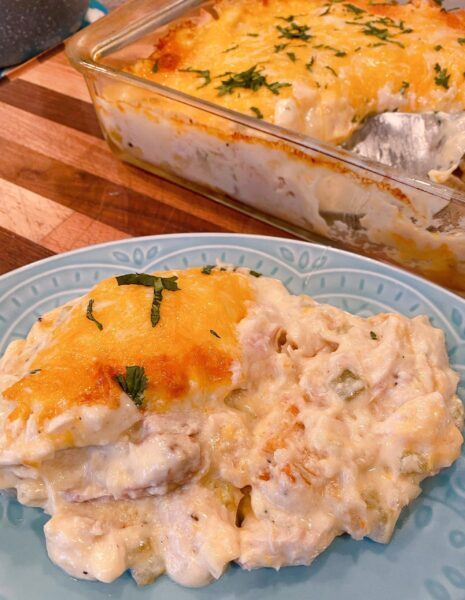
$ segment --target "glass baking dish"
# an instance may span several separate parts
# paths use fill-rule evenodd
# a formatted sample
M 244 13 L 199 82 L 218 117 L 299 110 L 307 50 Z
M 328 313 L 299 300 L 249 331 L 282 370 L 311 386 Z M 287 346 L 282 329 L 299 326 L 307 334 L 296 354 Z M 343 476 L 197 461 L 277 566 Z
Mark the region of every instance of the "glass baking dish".
M 74 37 L 67 45 L 67 53 L 73 65 L 85 76 L 103 132 L 111 148 L 121 159 L 283 228 L 307 239 L 324 238 L 326 242 L 383 260 L 393 262 L 459 292 L 465 292 L 465 193 L 452 188 L 400 174 L 391 168 L 367 161 L 339 148 L 166 87 L 124 71 L 124 66 L 150 54 L 157 38 L 176 20 L 194 14 L 211 2 L 200 0 L 132 0 Z

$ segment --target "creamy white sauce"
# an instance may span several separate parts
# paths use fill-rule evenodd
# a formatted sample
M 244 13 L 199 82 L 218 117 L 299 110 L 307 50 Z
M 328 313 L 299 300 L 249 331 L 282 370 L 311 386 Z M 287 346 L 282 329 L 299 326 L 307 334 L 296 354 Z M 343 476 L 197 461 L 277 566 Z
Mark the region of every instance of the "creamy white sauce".
M 164 572 L 182 585 L 199 586 L 219 577 L 232 560 L 247 569 L 309 563 L 344 531 L 357 540 L 366 536 L 380 542 L 388 542 L 402 508 L 420 493 L 420 481 L 449 465 L 458 457 L 462 443 L 463 407 L 455 393 L 459 377 L 449 367 L 443 334 L 424 317 L 411 319 L 395 314 L 382 314 L 364 319 L 316 302 L 305 296 L 291 296 L 280 282 L 262 277 L 253 281 L 257 298 L 236 330 L 242 354 L 234 369 L 237 374 L 225 397 L 200 405 L 187 403 L 162 415 L 149 415 L 129 423 L 125 412 L 114 411 L 119 428 L 106 421 L 111 432 L 100 431 L 104 443 L 96 444 L 90 432 L 86 446 L 43 455 L 39 434 L 28 442 L 28 457 L 37 459 L 36 465 L 13 464 L 12 457 L 22 454 L 0 446 L 0 472 L 0 487 L 17 489 L 20 502 L 43 507 L 52 517 L 44 527 L 50 559 L 74 577 L 111 582 L 129 568 L 139 584 L 148 584 Z
M 242 127 L 217 124 L 226 135 L 222 137 L 196 126 L 185 117 L 162 107 L 152 107 L 134 92 L 120 88 L 108 91 L 109 95 L 118 97 L 118 101 L 108 101 L 99 96 L 96 106 L 101 122 L 111 141 L 126 157 L 131 156 L 164 172 L 229 196 L 247 205 L 304 229 L 358 248 L 366 248 L 366 244 L 374 244 L 389 257 L 412 267 L 418 266 L 415 258 L 409 259 L 397 249 L 392 236 L 412 241 L 420 253 L 446 247 L 457 262 L 455 269 L 465 275 L 465 237 L 458 224 L 454 227 L 447 216 L 437 220 L 436 215 L 450 205 L 448 199 L 396 183 L 392 190 L 381 177 L 373 175 L 371 182 L 354 168 L 350 168 L 344 173 L 339 173 L 335 166 L 321 162 L 320 157 L 308 150 L 308 161 L 295 157 L 290 150 L 268 145 L 255 132 L 253 140 L 233 138 L 234 133 L 252 135 Z M 280 123 L 287 127 L 300 127 L 302 118 L 297 105 L 305 104 L 308 108 L 313 101 L 313 90 L 307 91 L 295 83 L 296 97 L 276 103 Z M 306 113 L 306 124 L 310 128 L 322 125 L 321 113 L 312 118 Z M 347 107 L 340 105 L 341 100 L 335 99 L 339 104 L 326 109 L 344 115 Z M 327 110 L 317 102 L 318 111 Z M 405 199 L 400 199 L 398 192 L 405 194 Z M 174 116 L 184 124 L 173 121 Z M 335 127 L 339 127 L 336 121 L 331 121 Z

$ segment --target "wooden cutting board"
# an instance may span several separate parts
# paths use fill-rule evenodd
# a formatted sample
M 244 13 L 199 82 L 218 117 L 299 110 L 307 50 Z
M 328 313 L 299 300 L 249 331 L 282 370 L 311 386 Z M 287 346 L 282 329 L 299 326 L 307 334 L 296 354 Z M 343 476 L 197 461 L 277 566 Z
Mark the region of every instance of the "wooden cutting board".
M 132 236 L 155 234 L 199 232 L 211 231 L 283 235 L 282 231 L 124 163 L 113 156 L 103 138 L 82 76 L 71 67 L 61 47 L 32 63 L 15 75 L 15 80 L 3 80 L 0 84 L 0 274 L 41 258 L 87 245 Z

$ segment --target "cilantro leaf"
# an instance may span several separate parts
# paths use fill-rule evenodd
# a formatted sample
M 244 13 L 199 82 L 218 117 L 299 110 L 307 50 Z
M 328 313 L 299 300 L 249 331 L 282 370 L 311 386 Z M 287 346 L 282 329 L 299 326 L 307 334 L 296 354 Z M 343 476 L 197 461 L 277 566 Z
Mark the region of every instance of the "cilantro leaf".
M 154 284 L 154 294 L 151 309 L 151 319 L 152 327 L 156 326 L 160 319 L 160 307 L 162 300 L 163 284 L 159 278 Z
M 126 366 L 126 375 L 118 374 L 114 376 L 114 378 L 120 386 L 123 391 L 131 398 L 137 407 L 141 407 L 144 400 L 144 393 L 148 383 L 148 379 L 146 376 L 144 367 L 134 365 L 132 366 Z
M 169 291 L 178 291 L 179 289 L 177 282 L 178 278 L 177 276 L 171 276 L 173 277 L 165 278 L 160 277 L 156 279 L 158 279 L 161 281 L 163 288 Z
M 206 266 L 202 268 L 201 273 L 206 275 L 210 275 L 212 271 L 215 267 L 217 265 L 206 265 Z
M 152 275 L 145 273 L 133 273 L 119 276 L 115 277 L 119 286 L 126 285 L 140 285 L 149 287 L 153 287 L 156 277 Z
M 280 38 L 293 39 L 300 39 L 304 41 L 309 41 L 312 37 L 309 33 L 310 28 L 306 25 L 300 25 L 293 21 L 289 26 L 285 27 L 279 25 L 275 27 L 280 33 Z
M 437 62 L 434 67 L 435 72 L 436 70 L 437 76 L 435 77 L 435 81 L 436 85 L 444 87 L 445 89 L 449 89 L 449 83 L 450 77 L 451 75 L 447 73 L 447 69 L 445 68 L 441 68 L 441 67 Z
M 95 318 L 93 314 L 93 310 L 94 300 L 90 299 L 87 306 L 86 313 L 86 318 L 91 321 L 94 322 L 99 330 L 103 330 L 103 325 Z
M 309 62 L 305 64 L 306 69 L 310 72 L 312 72 L 314 63 L 315 63 L 315 57 L 312 57 L 310 61 Z
M 350 11 L 357 15 L 360 15 L 366 12 L 366 11 L 352 4 L 348 3 L 349 4 L 344 4 L 344 8 L 345 7 Z
M 190 67 L 189 67 L 185 69 L 179 69 L 180 72 L 184 72 L 193 73 L 197 75 L 199 77 L 204 79 L 204 83 L 197 88 L 200 89 L 206 86 L 211 83 L 211 78 L 210 71 L 208 70 L 204 70 L 194 69 Z
M 238 48 L 239 46 L 240 45 L 236 44 L 232 46 L 223 51 L 222 53 L 227 53 L 232 51 Z
M 402 48 L 406 47 L 402 43 L 396 40 L 392 39 L 393 35 L 387 28 L 381 28 L 377 27 L 371 22 L 363 23 L 364 27 L 362 31 L 365 35 L 370 36 L 376 37 L 382 41 L 393 44 L 397 45 Z M 377 22 L 385 22 L 381 18 Z M 411 30 L 405 30 L 405 33 L 409 32 L 410 34 Z
M 323 44 L 320 44 L 313 46 L 316 49 L 326 49 L 334 52 L 336 57 L 342 57 L 347 56 L 347 53 L 334 47 L 327 45 Z
M 263 113 L 262 113 L 258 107 L 252 106 L 251 105 L 250 109 L 256 116 L 259 119 L 263 119 L 264 117 Z
M 221 85 L 216 88 L 219 96 L 223 96 L 227 94 L 231 94 L 236 88 L 242 88 L 256 91 L 262 87 L 266 87 L 268 89 L 274 94 L 279 94 L 279 89 L 283 87 L 287 87 L 292 84 L 276 82 L 270 83 L 267 80 L 266 76 L 262 75 L 262 71 L 258 69 L 258 65 L 255 65 L 250 68 L 240 73 L 227 73 L 231 76 L 229 78 L 221 81 Z
M 160 319 L 160 307 L 162 300 L 162 294 L 163 290 L 173 291 L 177 291 L 180 289 L 177 283 L 178 277 L 174 276 L 166 278 L 143 273 L 137 273 L 133 274 L 129 274 L 116 277 L 117 282 L 119 286 L 124 285 L 141 285 L 147 287 L 153 287 L 154 293 L 151 309 L 151 319 L 152 327 L 155 327 L 158 323 Z

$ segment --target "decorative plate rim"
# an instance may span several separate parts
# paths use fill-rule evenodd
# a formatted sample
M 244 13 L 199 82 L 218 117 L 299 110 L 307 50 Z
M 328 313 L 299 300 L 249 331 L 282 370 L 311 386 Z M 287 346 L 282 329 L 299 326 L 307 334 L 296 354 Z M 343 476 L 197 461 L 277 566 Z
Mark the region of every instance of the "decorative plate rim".
M 329 251 L 334 254 L 352 257 L 372 265 L 377 265 L 425 285 L 430 287 L 454 300 L 463 303 L 465 308 L 465 298 L 421 276 L 393 264 L 362 255 L 348 250 L 336 248 L 319 243 L 298 239 L 258 234 L 249 234 L 218 232 L 196 232 L 192 233 L 155 234 L 144 236 L 137 236 L 88 245 L 40 259 L 6 272 L 0 275 L 0 283 L 12 276 L 25 272 L 40 265 L 71 256 L 78 255 L 90 250 L 97 250 L 115 245 L 122 245 L 129 244 L 139 241 L 173 239 L 186 238 L 186 242 L 191 238 L 207 238 L 220 237 L 242 239 L 272 240 L 274 242 L 283 242 L 306 246 Z

